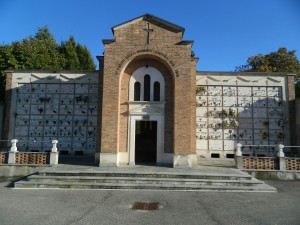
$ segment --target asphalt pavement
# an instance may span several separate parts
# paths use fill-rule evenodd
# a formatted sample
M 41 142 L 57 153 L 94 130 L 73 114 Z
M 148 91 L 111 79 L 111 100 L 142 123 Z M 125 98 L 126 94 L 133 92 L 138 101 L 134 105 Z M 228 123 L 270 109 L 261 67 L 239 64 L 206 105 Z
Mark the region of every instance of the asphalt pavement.
M 116 190 L 18 190 L 7 187 L 8 182 L 0 182 L 0 225 L 110 225 L 116 225 L 120 224 L 124 225 L 145 224 L 150 225 L 154 224 L 191 225 L 195 224 L 199 225 L 203 224 L 208 225 L 269 225 L 300 225 L 300 181 L 267 181 L 266 183 L 270 184 L 278 189 L 278 193 L 244 193 L 222 192 L 194 192 L 160 191 Z M 161 207 L 157 210 L 150 211 L 140 210 L 133 210 L 132 207 L 135 202 L 158 202 Z

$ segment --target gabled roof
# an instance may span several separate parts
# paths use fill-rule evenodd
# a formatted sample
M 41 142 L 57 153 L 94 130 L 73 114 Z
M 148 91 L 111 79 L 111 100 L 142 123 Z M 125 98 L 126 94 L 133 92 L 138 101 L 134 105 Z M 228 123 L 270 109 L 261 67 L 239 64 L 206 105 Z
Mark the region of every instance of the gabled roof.
M 125 22 L 112 27 L 112 31 L 114 34 L 114 30 L 125 25 L 132 23 L 139 20 L 144 20 L 148 22 L 163 28 L 176 33 L 182 32 L 182 36 L 184 33 L 185 29 L 182 27 L 167 21 L 157 17 L 150 14 L 145 14 L 141 16 Z

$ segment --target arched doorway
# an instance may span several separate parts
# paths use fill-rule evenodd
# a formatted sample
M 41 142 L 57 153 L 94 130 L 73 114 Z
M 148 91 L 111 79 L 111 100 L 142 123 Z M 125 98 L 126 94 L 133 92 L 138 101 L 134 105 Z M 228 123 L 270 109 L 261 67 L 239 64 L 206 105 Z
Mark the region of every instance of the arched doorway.
M 165 81 L 163 76 L 160 71 L 153 67 L 145 66 L 139 68 L 133 72 L 129 82 L 129 97 L 128 136 L 129 164 L 160 164 L 163 162 L 164 146 L 164 122 L 165 100 Z

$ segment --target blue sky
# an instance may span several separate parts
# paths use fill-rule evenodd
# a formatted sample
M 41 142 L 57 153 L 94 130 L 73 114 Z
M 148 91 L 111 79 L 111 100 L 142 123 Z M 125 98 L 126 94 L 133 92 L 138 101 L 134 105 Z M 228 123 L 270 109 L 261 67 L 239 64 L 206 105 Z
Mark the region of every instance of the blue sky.
M 248 56 L 255 55 L 259 53 L 265 54 L 276 50 L 280 47 L 286 47 L 291 50 L 296 50 L 298 59 L 300 59 L 300 0 L 177 0 L 113 0 L 109 1 L 91 0 L 0 0 L 0 43 L 4 44 L 25 38 L 36 33 L 37 29 L 47 25 L 59 44 L 73 35 L 78 42 L 87 46 L 91 52 L 96 63 L 95 55 L 102 55 L 103 47 L 101 40 L 113 38 L 111 27 L 147 13 L 151 14 L 181 26 L 185 28 L 184 40 L 195 40 L 193 50 L 200 59 L 197 66 L 197 70 L 204 71 L 234 71 L 235 66 L 245 64 Z

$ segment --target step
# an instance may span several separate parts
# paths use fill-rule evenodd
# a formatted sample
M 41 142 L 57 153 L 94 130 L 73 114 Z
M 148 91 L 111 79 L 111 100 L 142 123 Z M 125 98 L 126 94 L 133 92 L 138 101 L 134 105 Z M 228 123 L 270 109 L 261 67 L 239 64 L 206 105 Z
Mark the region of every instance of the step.
M 125 168 L 121 170 L 107 168 L 106 170 L 101 170 L 93 168 L 79 168 L 81 169 L 57 168 L 54 167 L 46 169 L 38 174 L 27 177 L 26 180 L 22 180 L 15 183 L 15 189 L 29 188 L 44 189 L 42 188 L 53 189 L 119 189 L 134 190 L 138 189 L 149 190 L 178 190 L 182 191 L 186 190 L 195 191 L 248 191 L 273 192 L 277 190 L 271 187 L 247 174 L 237 170 L 227 169 L 208 169 L 206 168 L 202 171 L 196 170 L 156 171 L 152 168 L 150 172 L 145 167 L 140 170 L 138 168 L 130 169 Z
M 78 182 L 101 183 L 120 183 L 143 184 L 161 184 L 165 183 L 180 184 L 204 185 L 215 185 L 219 186 L 224 185 L 232 185 L 236 186 L 240 185 L 247 186 L 259 184 L 263 182 L 256 180 L 222 180 L 216 179 L 218 180 L 212 179 L 187 179 L 171 178 L 149 177 L 106 177 L 84 176 L 57 176 L 33 175 L 27 178 L 29 181 L 46 182 Z
M 203 166 L 210 166 L 219 167 L 232 168 L 236 168 L 235 160 L 233 159 L 227 159 L 207 158 L 202 158 L 198 159 L 198 165 Z
M 173 173 L 154 173 L 148 172 L 150 173 L 142 172 L 125 172 L 127 171 L 122 172 L 90 171 L 91 172 L 75 171 L 54 171 L 50 172 L 46 171 L 44 172 L 40 172 L 39 174 L 43 176 L 83 176 L 96 177 L 152 177 L 167 178 L 190 179 L 208 179 L 231 180 L 251 180 L 252 178 L 250 175 L 246 174 L 195 174 Z
M 102 184 L 92 183 L 85 183 L 63 182 L 58 183 L 48 182 L 42 182 L 24 181 L 20 181 L 15 183 L 15 189 L 23 188 L 38 189 L 44 188 L 49 189 L 128 189 L 132 190 L 137 189 L 158 190 L 191 191 L 223 191 L 246 192 L 274 192 L 278 191 L 274 188 L 264 184 L 265 183 L 253 186 L 222 186 L 200 185 L 202 186 L 196 185 L 189 185 L 183 184 L 185 185 L 163 184 L 129 184 L 107 183 Z

